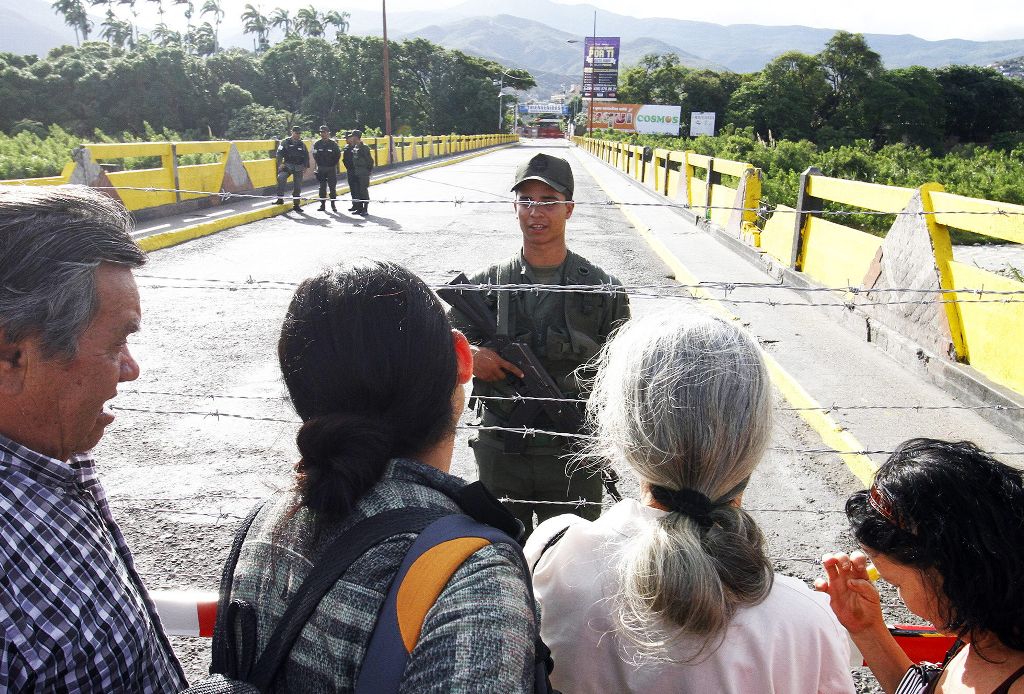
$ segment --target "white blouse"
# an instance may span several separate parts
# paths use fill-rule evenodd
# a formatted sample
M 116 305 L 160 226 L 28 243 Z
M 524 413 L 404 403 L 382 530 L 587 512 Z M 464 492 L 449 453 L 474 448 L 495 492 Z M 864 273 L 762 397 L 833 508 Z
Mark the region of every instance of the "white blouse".
M 758 605 L 740 608 L 727 629 L 722 646 L 699 662 L 693 664 L 637 662 L 627 640 L 616 637 L 611 602 L 616 593 L 617 569 L 621 552 L 634 535 L 666 513 L 627 498 L 604 513 L 598 520 L 591 522 L 572 515 L 559 516 L 542 523 L 531 536 L 525 548 L 542 614 L 541 634 L 554 655 L 553 687 L 569 694 L 596 692 L 639 692 L 645 694 L 672 692 L 753 694 L 760 692 L 780 694 L 825 693 L 847 694 L 855 691 L 849 667 L 849 638 L 829 608 L 827 596 L 810 590 L 801 580 L 777 574 L 768 597 Z M 685 637 L 677 645 L 679 655 L 701 645 L 701 640 Z M 542 551 L 549 539 L 567 527 L 564 536 L 548 550 Z

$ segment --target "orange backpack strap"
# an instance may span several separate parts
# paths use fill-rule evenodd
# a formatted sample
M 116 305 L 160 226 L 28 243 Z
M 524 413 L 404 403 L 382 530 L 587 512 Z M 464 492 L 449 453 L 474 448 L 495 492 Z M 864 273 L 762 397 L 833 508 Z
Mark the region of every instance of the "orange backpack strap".
M 502 531 L 462 514 L 451 514 L 440 517 L 421 532 L 405 556 L 388 592 L 361 666 L 355 689 L 356 694 L 397 693 L 410 655 L 419 639 L 426 615 L 455 572 L 474 553 L 489 544 L 504 544 L 516 550 L 532 608 L 534 601 L 528 570 L 519 544 Z M 535 636 L 535 679 L 537 692 L 549 692 L 550 652 L 539 638 L 539 624 Z

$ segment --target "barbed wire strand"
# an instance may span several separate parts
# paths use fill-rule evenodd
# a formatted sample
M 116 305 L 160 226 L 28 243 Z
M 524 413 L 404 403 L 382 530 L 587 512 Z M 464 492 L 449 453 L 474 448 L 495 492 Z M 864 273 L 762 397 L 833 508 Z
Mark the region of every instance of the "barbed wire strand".
M 988 291 L 984 289 L 937 290 L 933 293 L 951 294 L 955 291 L 972 295 L 964 298 L 920 299 L 904 299 L 877 301 L 860 300 L 856 298 L 830 302 L 816 301 L 788 301 L 772 299 L 748 299 L 730 298 L 727 291 L 723 296 L 710 296 L 702 294 L 673 293 L 677 288 L 667 287 L 667 292 L 647 292 L 618 289 L 602 292 L 591 287 L 584 290 L 555 285 L 501 285 L 482 286 L 460 285 L 459 289 L 465 291 L 497 291 L 569 293 L 602 293 L 616 295 L 626 295 L 634 298 L 665 299 L 704 302 L 716 302 L 734 305 L 761 305 L 773 307 L 818 308 L 840 308 L 848 310 L 864 307 L 887 306 L 909 306 L 959 304 L 1011 304 L 1024 303 L 1024 299 L 1008 298 L 1008 295 L 1024 295 L 1024 290 L 1010 290 Z M 174 285 L 146 284 L 141 286 L 150 289 L 190 289 L 228 291 L 263 289 L 290 290 L 291 287 L 244 283 L 230 286 L 223 285 L 183 284 Z M 870 289 L 851 293 L 857 296 L 870 293 Z M 985 294 L 1003 296 L 1003 298 L 981 298 Z M 437 285 L 434 289 L 451 288 L 451 285 Z
M 463 291 L 493 292 L 498 291 L 535 293 L 542 291 L 547 292 L 617 294 L 645 290 L 685 291 L 717 289 L 728 293 L 745 289 L 761 289 L 816 293 L 820 292 L 861 294 L 876 293 L 909 293 L 930 294 L 963 293 L 1001 295 L 1024 295 L 1024 290 L 993 290 L 982 288 L 949 288 L 890 287 L 868 288 L 850 285 L 824 286 L 804 286 L 774 282 L 751 282 L 710 280 L 692 284 L 687 283 L 568 285 L 506 283 L 470 283 L 457 285 L 426 283 L 433 290 L 454 288 Z M 136 279 L 153 279 L 186 282 L 198 282 L 246 286 L 270 284 L 293 288 L 298 287 L 300 283 L 274 280 L 258 280 L 251 278 L 244 280 L 231 280 L 220 278 L 197 278 L 142 274 L 135 274 Z
M 259 416 L 225 412 L 217 410 L 206 411 L 198 410 L 157 410 L 149 408 L 126 407 L 121 405 L 109 405 L 112 410 L 129 412 L 168 415 L 196 416 L 215 419 L 224 418 L 273 423 L 301 424 L 301 420 Z M 564 432 L 533 427 L 509 427 L 460 424 L 456 428 L 460 430 L 504 432 L 516 434 L 523 437 L 548 436 L 587 441 L 600 440 L 598 436 Z M 890 455 L 896 451 L 884 449 L 874 449 L 851 451 L 842 451 L 830 447 L 820 448 L 800 448 L 784 446 L 769 447 L 769 451 L 808 454 L 863 455 Z M 1023 451 L 986 451 L 992 455 L 1015 456 L 1024 456 Z
M 764 214 L 773 211 L 767 207 L 751 207 L 720 205 L 693 205 L 672 201 L 657 202 L 619 201 L 615 200 L 589 201 L 531 201 L 520 203 L 532 206 L 546 206 L 568 204 L 597 207 L 622 206 L 683 209 L 689 211 L 727 210 Z M 274 200 L 280 199 L 295 200 L 295 196 L 279 196 L 275 194 L 266 194 L 223 191 L 209 191 L 169 187 L 137 186 L 95 186 L 96 190 L 127 191 L 150 193 L 175 193 L 218 198 L 225 202 L 233 199 Z M 1014 210 L 999 208 L 993 210 L 882 211 L 874 210 L 825 210 L 803 211 L 804 214 L 847 216 L 861 215 L 874 216 L 912 216 L 925 217 L 931 215 L 973 215 L 1024 216 L 1024 210 Z M 516 199 L 510 196 L 497 196 L 492 198 L 471 200 L 462 198 L 390 199 L 386 197 L 368 199 L 350 198 L 354 202 L 372 202 L 376 204 L 446 204 L 458 206 L 465 205 L 488 205 L 516 203 Z M 328 202 L 331 198 L 314 195 L 299 195 L 298 200 L 305 202 Z M 795 214 L 799 212 L 786 210 L 784 214 Z
M 973 411 L 977 410 L 1024 411 L 1024 406 L 992 405 L 932 405 L 910 404 L 876 405 L 845 405 L 834 404 L 814 407 L 775 407 L 779 411 L 820 411 L 824 412 L 870 410 L 903 410 L 926 411 L 957 410 Z M 187 393 L 178 391 L 165 391 L 133 389 L 119 391 L 121 395 L 151 395 L 199 399 L 229 399 L 289 402 L 289 396 L 208 394 Z M 586 404 L 588 400 L 573 398 L 557 398 L 517 395 L 511 396 L 487 396 L 473 395 L 475 399 L 482 401 L 507 402 L 551 402 L 573 404 Z

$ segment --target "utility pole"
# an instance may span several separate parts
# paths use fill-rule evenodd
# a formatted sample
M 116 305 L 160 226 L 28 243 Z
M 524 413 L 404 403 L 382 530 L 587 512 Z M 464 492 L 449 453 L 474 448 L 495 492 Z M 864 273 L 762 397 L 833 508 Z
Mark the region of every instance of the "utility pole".
M 384 88 L 385 132 L 388 143 L 388 165 L 392 164 L 394 160 L 391 114 L 391 90 L 389 64 L 389 47 L 387 34 L 386 11 L 386 0 L 382 0 L 383 26 L 383 66 Z
M 588 114 L 588 136 L 592 136 L 593 108 L 594 96 L 596 91 L 595 76 L 595 64 L 591 55 L 591 91 Z M 596 44 L 596 19 L 597 11 L 594 9 L 591 51 L 593 52 Z

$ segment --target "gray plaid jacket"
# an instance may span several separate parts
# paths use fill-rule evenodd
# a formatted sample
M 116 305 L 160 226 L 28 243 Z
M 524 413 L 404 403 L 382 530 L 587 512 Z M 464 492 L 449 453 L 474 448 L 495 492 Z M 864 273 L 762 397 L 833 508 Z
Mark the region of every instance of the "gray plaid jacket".
M 530 609 L 525 577 L 509 547 L 488 545 L 471 556 L 454 574 L 426 616 L 419 641 L 413 651 L 402 680 L 400 692 L 533 692 L 534 629 L 539 617 Z M 324 546 L 357 521 L 390 509 L 414 506 L 459 511 L 451 496 L 466 482 L 410 459 L 392 460 L 382 479 L 360 500 L 354 512 L 343 521 L 324 527 L 315 540 L 310 535 L 310 514 L 303 508 L 290 518 L 286 516 L 294 501 L 292 493 L 281 493 L 260 512 L 249 531 L 235 571 L 232 598 L 241 598 L 257 606 L 258 648 L 261 652 L 276 624 Z M 300 694 L 352 690 L 382 603 L 392 578 L 415 536 L 401 535 L 370 550 L 354 564 L 326 596 L 298 639 L 286 668 L 286 684 L 282 689 Z

